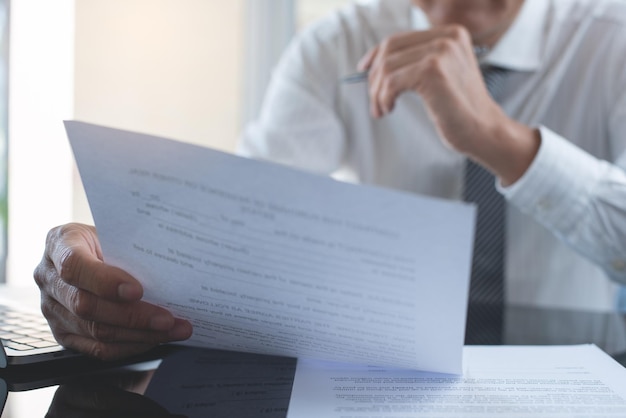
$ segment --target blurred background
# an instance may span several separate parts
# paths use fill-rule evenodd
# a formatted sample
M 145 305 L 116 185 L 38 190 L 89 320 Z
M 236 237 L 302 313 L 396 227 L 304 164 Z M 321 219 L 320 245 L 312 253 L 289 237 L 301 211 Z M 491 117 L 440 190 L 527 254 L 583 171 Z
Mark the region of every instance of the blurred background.
M 273 66 L 290 39 L 307 24 L 349 2 L 341 0 L 0 0 L 0 214 L 0 282 L 32 284 L 32 271 L 42 256 L 47 231 L 53 226 L 71 221 L 92 222 L 63 128 L 62 120 L 74 119 L 182 140 L 232 152 L 243 126 L 256 115 Z

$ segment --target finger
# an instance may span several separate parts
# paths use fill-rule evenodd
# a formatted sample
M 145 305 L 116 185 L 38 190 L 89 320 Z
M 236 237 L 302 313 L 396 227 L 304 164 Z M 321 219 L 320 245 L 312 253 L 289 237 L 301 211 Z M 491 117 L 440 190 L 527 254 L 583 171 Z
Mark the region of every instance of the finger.
M 81 335 L 71 334 L 66 334 L 64 340 L 67 347 L 94 358 L 106 361 L 112 361 L 126 358 L 130 356 L 137 355 L 145 352 L 159 344 L 146 342 L 140 343 L 118 342 L 108 342 L 98 341 Z
M 119 327 L 114 327 L 104 324 L 99 324 L 74 318 L 70 321 L 64 319 L 62 313 L 57 313 L 51 323 L 54 335 L 58 342 L 68 348 L 73 349 L 90 356 L 104 360 L 113 360 L 144 352 L 161 343 L 183 340 L 189 338 L 192 333 L 192 326 L 186 321 L 177 319 L 172 329 L 166 332 L 127 329 Z
M 370 99 L 372 115 L 375 117 L 381 117 L 389 113 L 393 110 L 397 97 L 402 91 L 413 89 L 415 84 L 422 76 L 418 73 L 413 73 L 406 71 L 419 66 L 420 62 L 426 60 L 438 51 L 439 47 L 433 43 L 420 45 L 415 46 L 400 53 L 395 53 L 376 62 L 370 69 Z
M 112 361 L 126 358 L 130 356 L 141 354 L 149 350 L 157 345 L 152 343 L 136 343 L 106 342 L 98 341 L 81 335 L 73 334 L 65 334 L 63 337 L 63 346 L 72 349 L 93 358 L 105 361 Z
M 161 330 L 168 330 L 174 324 L 174 317 L 166 310 L 143 302 L 139 303 L 112 301 L 103 298 L 69 284 L 58 276 L 53 268 L 43 267 L 36 275 L 40 281 L 48 284 L 42 290 L 41 309 L 53 328 L 52 320 L 60 313 L 57 304 L 64 306 L 63 311 L 70 311 L 61 317 L 68 321 L 75 320 L 74 318 L 69 318 L 69 313 L 75 317 L 131 328 L 141 328 Z
M 445 54 L 447 49 L 450 48 L 449 41 L 443 39 L 439 39 L 432 42 L 412 46 L 401 51 L 397 51 L 389 54 L 377 61 L 375 66 L 371 67 L 370 72 L 377 76 L 379 74 L 383 76 L 390 74 L 399 69 L 408 65 L 411 65 L 434 54 Z
M 357 70 L 360 71 L 365 71 L 369 69 L 373 61 L 377 55 L 379 47 L 375 47 L 371 49 L 361 58 L 357 65 Z
M 57 276 L 55 271 L 50 268 L 40 273 L 40 276 L 44 276 L 43 281 L 49 284 L 42 293 L 41 306 L 42 311 L 54 330 L 56 324 L 53 322 L 58 316 L 64 321 L 70 322 L 78 319 L 91 320 L 129 328 L 138 328 L 162 330 L 168 330 L 174 324 L 174 318 L 167 310 L 145 303 L 117 302 L 108 300 L 84 290 L 80 289 L 69 284 Z
M 388 54 L 438 38 L 446 34 L 453 33 L 449 27 L 441 27 L 426 31 L 413 31 L 396 34 L 388 38 L 375 47 L 370 49 L 360 60 L 357 66 L 358 71 L 366 71 L 371 67 L 378 56 Z
M 393 109 L 398 96 L 405 90 L 419 90 L 420 85 L 441 81 L 446 77 L 441 64 L 453 57 L 457 62 L 466 67 L 477 66 L 476 60 L 471 49 L 463 41 L 464 34 L 454 28 L 445 28 L 444 35 L 432 37 L 429 41 L 407 45 L 404 49 L 384 48 L 376 57 L 370 68 L 370 94 L 371 112 L 374 117 L 380 117 L 390 113 Z M 459 65 L 456 65 L 454 71 L 458 71 Z M 470 62 L 465 58 L 469 56 Z M 426 74 L 431 74 L 427 78 Z
M 92 257 L 81 248 L 77 247 L 68 250 L 62 262 L 60 274 L 64 281 L 69 284 L 99 296 L 114 300 L 123 300 L 128 301 L 139 300 L 143 295 L 143 289 L 140 283 L 130 275 L 121 269 L 105 264 L 101 261 Z
M 67 283 L 81 287 L 95 294 L 114 299 L 127 300 L 139 300 L 143 294 L 143 288 L 134 278 L 121 270 L 102 263 L 102 254 L 94 227 L 78 224 L 68 224 L 50 230 L 46 242 L 46 249 L 41 261 L 34 271 L 34 277 L 37 284 L 44 294 L 51 291 L 60 284 L 58 283 L 61 276 Z M 59 298 L 64 296 L 56 292 Z
M 99 297 L 86 291 L 78 290 L 70 293 L 67 299 L 60 301 L 66 308 L 80 318 L 85 320 L 101 322 L 111 325 L 135 329 L 169 330 L 174 324 L 174 317 L 170 312 L 162 308 L 143 301 L 132 303 L 119 303 L 110 301 Z
M 427 54 L 431 52 L 436 48 L 430 43 L 408 43 L 409 47 L 402 49 L 393 47 L 388 45 L 393 44 L 393 38 L 382 45 L 375 57 L 372 57 L 369 67 L 369 82 L 370 112 L 374 118 L 379 118 L 390 112 L 393 108 L 397 94 L 390 100 L 382 100 L 381 93 L 384 89 L 385 85 L 393 75 L 394 72 L 403 67 L 423 58 Z M 411 88 L 407 84 L 406 89 Z
M 418 63 L 412 65 L 408 65 L 400 68 L 386 77 L 381 81 L 377 97 L 378 106 L 383 116 L 392 112 L 396 102 L 401 93 L 414 88 L 415 78 L 423 78 L 422 73 L 419 68 L 424 67 Z
M 55 268 L 55 272 L 67 283 L 97 295 L 111 299 L 132 300 L 139 300 L 143 294 L 143 289 L 140 283 L 129 274 L 118 268 L 103 263 L 99 242 L 94 228 L 85 225 L 75 224 L 69 224 L 51 230 L 47 238 L 46 253 L 48 258 Z
M 157 306 L 142 301 L 134 303 L 113 303 L 96 297 L 84 291 L 76 291 L 68 307 L 53 298 L 42 298 L 42 305 L 41 310 L 50 323 L 52 328 L 57 328 L 81 334 L 89 334 L 94 338 L 103 340 L 110 339 L 121 339 L 125 341 L 138 341 L 133 339 L 129 340 L 123 338 L 125 334 L 112 334 L 110 329 L 125 329 L 127 333 L 135 330 L 140 332 L 140 337 L 146 332 L 156 331 L 158 333 L 173 332 L 180 322 L 167 310 Z M 86 326 L 84 324 L 98 324 Z
M 49 232 L 46 239 L 46 250 L 45 254 L 55 265 L 60 271 L 61 263 L 66 247 L 84 247 L 87 252 L 91 254 L 96 258 L 102 261 L 103 257 L 96 230 L 94 226 L 75 223 L 70 223 L 53 228 Z
M 379 47 L 380 53 L 387 54 L 422 44 L 426 44 L 435 40 L 446 38 L 460 42 L 465 42 L 471 46 L 471 38 L 467 30 L 463 26 L 452 24 L 435 27 L 431 29 L 423 31 L 413 31 L 397 33 L 389 37 L 382 42 Z
M 443 94 L 441 87 L 441 77 L 445 77 L 441 69 L 443 58 L 433 51 L 428 51 L 425 49 L 418 52 L 420 59 L 409 61 L 395 69 L 382 77 L 376 99 L 383 115 L 390 113 L 394 108 L 398 97 L 405 91 L 417 91 L 424 99 L 424 85 L 429 84 L 431 89 L 438 92 L 438 94 Z

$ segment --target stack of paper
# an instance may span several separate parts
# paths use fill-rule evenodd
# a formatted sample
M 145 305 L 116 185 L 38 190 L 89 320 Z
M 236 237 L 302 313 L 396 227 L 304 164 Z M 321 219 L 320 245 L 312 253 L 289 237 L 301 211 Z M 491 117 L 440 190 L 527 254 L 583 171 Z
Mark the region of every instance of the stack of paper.
M 464 348 L 463 373 L 459 376 L 369 367 L 357 367 L 314 361 L 299 361 L 290 404 L 288 418 L 296 418 L 447 417 L 479 418 L 492 417 L 520 418 L 622 417 L 626 417 L 626 370 L 593 344 L 574 346 L 468 346 Z

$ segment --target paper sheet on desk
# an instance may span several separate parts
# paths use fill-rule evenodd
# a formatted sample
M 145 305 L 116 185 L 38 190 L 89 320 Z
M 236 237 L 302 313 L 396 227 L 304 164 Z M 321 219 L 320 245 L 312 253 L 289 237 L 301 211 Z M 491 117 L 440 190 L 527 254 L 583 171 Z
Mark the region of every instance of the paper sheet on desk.
M 455 418 L 515 417 L 524 418 L 569 418 L 573 417 L 622 418 L 626 416 L 626 369 L 595 346 L 591 345 L 571 346 L 465 346 L 464 352 L 463 376 L 456 376 L 410 371 L 325 363 L 312 361 L 298 361 L 287 418 L 401 418 L 421 416 Z
M 265 162 L 255 161 L 175 141 L 78 122 L 66 122 L 66 127 L 99 234 L 106 261 L 127 270 L 144 284 L 146 300 L 163 306 L 193 323 L 194 333 L 190 343 L 214 348 L 299 357 L 307 357 L 453 373 L 460 372 L 465 323 L 475 208 L 464 204 L 415 196 L 378 188 L 352 185 Z

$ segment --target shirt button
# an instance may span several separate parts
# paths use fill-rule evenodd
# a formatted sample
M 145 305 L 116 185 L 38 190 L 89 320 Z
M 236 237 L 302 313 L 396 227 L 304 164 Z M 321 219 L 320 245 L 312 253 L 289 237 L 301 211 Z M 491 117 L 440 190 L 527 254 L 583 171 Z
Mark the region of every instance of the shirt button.
M 612 263 L 614 270 L 621 272 L 625 270 L 626 270 L 626 262 L 623 260 L 614 260 Z

